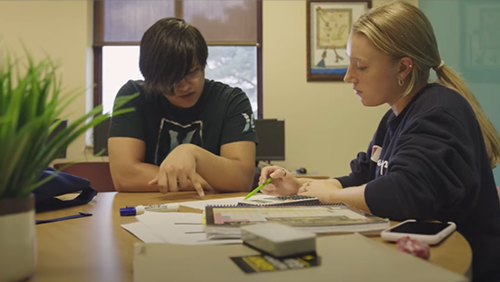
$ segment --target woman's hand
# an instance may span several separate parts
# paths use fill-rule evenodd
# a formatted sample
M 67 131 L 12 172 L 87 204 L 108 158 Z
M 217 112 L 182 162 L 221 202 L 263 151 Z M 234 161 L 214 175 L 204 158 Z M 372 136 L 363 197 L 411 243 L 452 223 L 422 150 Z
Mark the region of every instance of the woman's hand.
M 323 203 L 332 203 L 337 202 L 336 194 L 343 189 L 339 181 L 335 179 L 329 179 L 327 180 L 316 180 L 308 182 L 301 186 L 298 191 L 298 195 L 302 195 L 306 196 L 315 197 L 319 199 Z
M 270 176 L 273 179 L 270 183 L 263 187 L 260 191 L 265 194 L 270 195 L 296 195 L 300 187 L 299 181 L 294 177 L 286 170 L 278 166 L 270 166 L 262 168 L 261 173 L 259 180 L 259 185 L 265 183 Z

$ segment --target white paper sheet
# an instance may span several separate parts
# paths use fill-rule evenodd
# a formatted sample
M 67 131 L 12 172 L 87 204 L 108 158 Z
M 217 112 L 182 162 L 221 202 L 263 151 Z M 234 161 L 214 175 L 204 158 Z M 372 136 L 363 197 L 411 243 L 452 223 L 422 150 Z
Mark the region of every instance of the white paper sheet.
M 130 232 L 142 241 L 146 243 L 156 243 L 160 242 L 176 244 L 195 245 L 213 245 L 242 243 L 242 240 L 238 239 L 207 240 L 202 223 L 202 213 L 166 212 L 144 212 L 146 213 L 135 217 L 140 221 L 135 223 L 121 225 L 122 227 Z M 233 197 L 229 198 L 208 200 L 183 202 L 175 203 L 183 206 L 201 210 L 204 210 L 206 205 L 236 205 L 245 198 L 243 197 Z M 261 199 L 270 195 L 258 194 L 252 196 L 252 199 Z
M 139 239 L 145 243 L 164 243 L 163 239 L 157 237 L 147 226 L 140 222 L 136 222 L 132 223 L 126 224 L 121 225 L 122 227 L 131 233 Z
M 144 214 L 135 217 L 140 221 L 135 223 L 122 225 L 122 227 L 133 234 L 142 241 L 147 243 L 160 242 L 175 244 L 194 245 L 210 245 L 229 244 L 242 243 L 242 240 L 237 239 L 221 240 L 208 240 L 202 224 L 202 214 L 196 213 L 164 212 L 145 212 Z

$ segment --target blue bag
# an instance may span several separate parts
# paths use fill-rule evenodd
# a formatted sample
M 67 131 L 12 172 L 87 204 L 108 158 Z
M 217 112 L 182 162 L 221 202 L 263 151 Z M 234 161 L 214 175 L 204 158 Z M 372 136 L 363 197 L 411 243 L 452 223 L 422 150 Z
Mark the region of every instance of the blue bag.
M 37 213 L 47 211 L 71 207 L 89 203 L 97 194 L 97 191 L 90 186 L 90 181 L 84 178 L 61 172 L 59 172 L 55 177 L 38 187 L 33 192 L 35 199 L 35 208 Z M 55 197 L 70 193 L 75 193 L 80 192 L 74 199 L 68 200 L 62 200 Z M 41 179 L 43 179 L 54 174 L 55 170 L 51 168 L 47 168 L 43 172 Z

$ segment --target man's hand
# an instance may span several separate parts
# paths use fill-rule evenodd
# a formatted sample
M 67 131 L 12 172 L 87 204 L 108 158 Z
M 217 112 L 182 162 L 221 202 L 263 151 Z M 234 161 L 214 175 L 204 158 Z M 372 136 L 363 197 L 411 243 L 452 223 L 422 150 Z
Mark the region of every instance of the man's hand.
M 205 191 L 214 191 L 214 190 L 206 180 L 197 173 L 198 182 L 199 182 Z M 189 185 L 185 187 L 179 185 L 179 191 L 190 191 L 195 190 L 195 188 L 191 181 L 189 181 Z
M 178 146 L 171 152 L 167 156 L 160 166 L 157 176 L 148 183 L 151 185 L 158 185 L 161 193 L 176 192 L 180 190 L 180 187 L 188 187 L 192 186 L 198 193 L 200 197 L 204 196 L 202 182 L 206 182 L 196 172 L 196 158 L 192 150 L 192 144 L 183 144 Z

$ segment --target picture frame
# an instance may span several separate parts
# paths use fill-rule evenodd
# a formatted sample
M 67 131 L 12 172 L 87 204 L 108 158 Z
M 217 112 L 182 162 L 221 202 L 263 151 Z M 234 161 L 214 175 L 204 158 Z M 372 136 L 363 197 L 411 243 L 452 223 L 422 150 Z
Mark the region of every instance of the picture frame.
M 500 25 L 500 1 L 459 1 L 460 27 L 460 72 L 468 81 L 472 82 L 485 83 L 498 82 L 500 73 L 500 34 L 497 29 Z
M 362 14 L 372 7 L 372 1 L 360 0 L 306 0 L 307 44 L 307 81 L 342 81 L 346 73 L 349 62 L 346 53 L 346 45 L 351 26 Z

